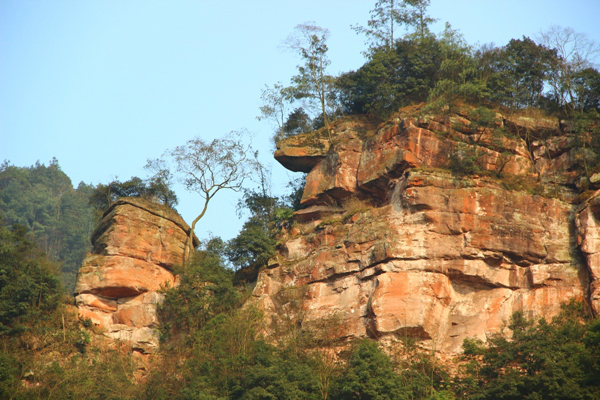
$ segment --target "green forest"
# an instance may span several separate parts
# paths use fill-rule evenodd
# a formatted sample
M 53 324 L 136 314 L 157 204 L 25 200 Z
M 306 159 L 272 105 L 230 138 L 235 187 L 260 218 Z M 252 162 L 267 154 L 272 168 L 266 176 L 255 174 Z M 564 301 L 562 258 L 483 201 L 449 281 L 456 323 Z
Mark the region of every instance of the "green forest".
M 341 345 L 329 335 L 336 330 L 336 321 L 323 321 L 323 326 L 309 331 L 293 321 L 276 327 L 275 341 L 264 338 L 261 311 L 245 305 L 259 273 L 276 251 L 282 226 L 293 224 L 293 212 L 298 209 L 304 180 L 290 182 L 288 194 L 273 195 L 269 187 L 269 173 L 239 137 L 234 134 L 207 143 L 197 138 L 165 152 L 163 158 L 147 160 L 148 177 L 92 184 L 80 183 L 75 187 L 56 159 L 26 167 L 14 166 L 7 159 L 0 167 L 0 399 L 490 399 L 600 399 L 600 324 L 584 303 L 563 304 L 563 312 L 551 320 L 530 320 L 517 312 L 502 331 L 487 342 L 465 341 L 462 355 L 448 364 L 408 339 L 396 352 L 385 352 L 375 341 L 364 339 L 347 344 L 339 357 L 323 349 Z M 585 195 L 590 177 L 600 172 L 600 74 L 594 63 L 600 55 L 599 45 L 570 28 L 551 27 L 537 38 L 519 37 L 500 47 L 470 45 L 449 23 L 440 34 L 429 30 L 435 19 L 427 13 L 429 0 L 377 0 L 366 26 L 354 26 L 358 38 L 368 44 L 363 67 L 334 76 L 328 74 L 328 30 L 310 23 L 299 24 L 283 43 L 297 55 L 300 63 L 288 83 L 269 83 L 262 92 L 259 118 L 272 122 L 274 143 L 301 133 L 313 132 L 331 141 L 330 124 L 338 118 L 362 115 L 376 122 L 385 121 L 401 108 L 419 105 L 419 112 L 448 114 L 463 106 L 473 106 L 483 125 L 494 111 L 553 117 L 571 126 L 576 138 L 578 186 L 571 189 Z M 145 375 L 140 378 L 136 360 L 126 345 L 108 351 L 99 349 L 92 338 L 100 332 L 87 320 L 77 318 L 72 296 L 79 267 L 91 248 L 90 237 L 105 211 L 120 197 L 140 197 L 175 208 L 177 204 L 174 182 L 200 195 L 197 219 L 189 222 L 192 229 L 210 207 L 213 196 L 223 189 L 240 191 L 239 216 L 248 216 L 236 238 L 226 241 L 216 237 L 190 248 L 184 265 L 177 268 L 179 286 L 164 289 L 165 299 L 159 309 L 161 348 Z M 485 174 L 474 157 L 450 154 L 448 169 L 457 175 Z M 250 174 L 259 177 L 254 188 L 244 178 Z M 207 176 L 198 165 L 215 166 Z

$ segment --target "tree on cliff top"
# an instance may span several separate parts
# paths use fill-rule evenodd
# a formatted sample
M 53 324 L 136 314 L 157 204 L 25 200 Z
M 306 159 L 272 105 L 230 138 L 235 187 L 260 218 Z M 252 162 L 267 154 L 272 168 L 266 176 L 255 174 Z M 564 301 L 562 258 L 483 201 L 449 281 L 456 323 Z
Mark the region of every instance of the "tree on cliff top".
M 326 43 L 329 36 L 329 31 L 314 24 L 314 22 L 306 22 L 295 27 L 295 31 L 285 41 L 285 47 L 299 54 L 304 62 L 304 65 L 298 65 L 298 75 L 292 77 L 293 86 L 292 87 L 294 98 L 299 100 L 306 99 L 311 103 L 316 103 L 321 112 L 325 128 L 329 131 L 328 100 L 334 82 L 334 78 L 326 73 L 325 71 L 330 62 L 327 56 L 328 47 Z
M 261 93 L 262 106 L 260 106 L 261 115 L 256 118 L 260 121 L 265 119 L 273 123 L 275 129 L 275 133 L 273 138 L 274 144 L 286 137 L 284 127 L 288 113 L 288 107 L 293 103 L 294 88 L 290 87 L 285 87 L 279 82 L 270 87 L 267 84 Z
M 242 137 L 243 133 L 234 131 L 221 138 L 215 139 L 209 142 L 197 137 L 188 141 L 183 145 L 177 147 L 172 150 L 167 150 L 163 155 L 163 159 L 155 160 L 149 160 L 148 164 L 159 163 L 165 168 L 166 163 L 164 159 L 170 159 L 175 165 L 176 178 L 190 191 L 197 192 L 203 200 L 201 212 L 192 222 L 184 253 L 184 263 L 188 260 L 193 249 L 193 236 L 196 225 L 205 214 L 209 203 L 220 190 L 227 189 L 237 191 L 241 190 L 244 180 L 249 176 L 255 168 L 256 163 L 251 157 L 251 146 L 243 144 Z
M 371 18 L 367 23 L 368 27 L 354 26 L 353 29 L 358 33 L 366 34 L 371 52 L 381 49 L 394 50 L 396 42 L 399 38 L 397 34 L 398 28 L 402 26 L 406 29 L 413 28 L 416 35 L 422 40 L 429 31 L 428 26 L 436 20 L 430 17 L 426 14 L 426 10 L 431 0 L 377 0 L 375 7 L 371 12 Z
M 582 94 L 577 85 L 577 78 L 583 71 L 595 67 L 594 63 L 600 55 L 600 45 L 591 39 L 585 34 L 579 33 L 570 28 L 564 28 L 554 25 L 539 34 L 538 41 L 544 46 L 555 51 L 556 55 L 549 76 L 548 83 L 551 87 L 551 92 L 558 105 L 563 108 L 567 115 L 571 115 L 578 108 L 583 108 L 579 98 Z

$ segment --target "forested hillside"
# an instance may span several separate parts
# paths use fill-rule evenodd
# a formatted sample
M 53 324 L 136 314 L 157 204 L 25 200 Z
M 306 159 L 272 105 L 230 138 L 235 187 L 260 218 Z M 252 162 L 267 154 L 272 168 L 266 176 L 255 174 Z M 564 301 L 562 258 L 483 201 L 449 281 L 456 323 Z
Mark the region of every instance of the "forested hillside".
M 97 222 L 93 209 L 90 205 L 89 199 L 95 188 L 82 182 L 74 189 L 71 180 L 60 168 L 58 162 L 55 158 L 47 166 L 40 163 L 30 167 L 16 167 L 5 161 L 0 168 L 0 219 L 4 226 L 20 225 L 25 229 L 27 238 L 38 245 L 52 260 L 60 263 L 61 276 L 67 290 L 72 291 L 79 267 L 90 247 L 90 236 Z
M 298 228 L 300 203 L 304 181 L 290 183 L 289 193 L 273 194 L 267 169 L 256 160 L 254 150 L 234 134 L 210 142 L 197 138 L 166 151 L 161 158 L 147 161 L 150 177 L 91 184 L 81 183 L 75 188 L 55 158 L 47 165 L 15 166 L 6 161 L 0 167 L 0 398 L 13 399 L 417 399 L 597 399 L 600 395 L 600 322 L 585 300 L 564 304 L 558 317 L 529 319 L 517 312 L 486 343 L 468 339 L 457 357 L 439 357 L 435 349 L 423 347 L 409 334 L 396 338 L 401 345 L 386 349 L 372 338 L 340 340 L 340 318 L 334 315 L 308 327 L 301 315 L 303 289 L 290 286 L 278 292 L 279 314 L 274 318 L 249 302 L 259 275 Z M 335 76 L 328 74 L 328 30 L 313 23 L 299 24 L 283 44 L 299 57 L 299 65 L 288 83 L 270 83 L 263 92 L 259 118 L 272 122 L 274 144 L 308 132 L 317 149 L 326 154 L 335 142 L 337 120 L 376 128 L 397 123 L 401 109 L 412 118 L 445 118 L 467 109 L 471 123 L 460 128 L 469 133 L 434 132 L 439 140 L 463 140 L 447 154 L 447 163 L 436 168 L 451 180 L 474 187 L 469 177 L 488 178 L 491 188 L 564 201 L 575 210 L 600 188 L 600 75 L 597 64 L 600 48 L 592 39 L 570 28 L 550 27 L 536 38 L 520 37 L 500 46 L 470 44 L 449 24 L 438 34 L 430 30 L 435 17 L 428 15 L 429 0 L 382 0 L 376 1 L 367 26 L 355 26 L 358 39 L 368 42 L 364 66 Z M 160 291 L 164 299 L 158 310 L 161 351 L 150 356 L 135 353 L 127 342 L 108 343 L 90 319 L 78 317 L 72 298 L 77 272 L 90 247 L 90 238 L 104 212 L 121 197 L 140 197 L 173 208 L 178 204 L 173 183 L 177 181 L 201 197 L 194 226 L 215 203 L 212 196 L 219 190 L 240 191 L 239 217 L 248 216 L 239 234 L 228 242 L 215 237 L 194 248 L 190 232 L 183 263 L 174 269 L 178 284 Z M 547 159 L 569 154 L 562 180 L 539 169 L 517 177 L 489 168 L 482 150 L 486 146 L 502 155 L 511 140 L 524 142 L 522 153 L 532 158 L 544 140 Z M 318 233 L 345 223 L 375 204 L 358 198 L 340 218 L 324 219 L 310 229 Z M 553 130 L 511 130 L 497 123 L 499 113 L 528 121 L 555 121 Z M 300 154 L 296 171 L 309 172 L 314 154 Z M 493 130 L 493 140 L 485 144 L 481 132 Z M 584 257 L 581 252 L 570 256 L 579 263 Z M 332 194 L 329 206 L 341 206 Z

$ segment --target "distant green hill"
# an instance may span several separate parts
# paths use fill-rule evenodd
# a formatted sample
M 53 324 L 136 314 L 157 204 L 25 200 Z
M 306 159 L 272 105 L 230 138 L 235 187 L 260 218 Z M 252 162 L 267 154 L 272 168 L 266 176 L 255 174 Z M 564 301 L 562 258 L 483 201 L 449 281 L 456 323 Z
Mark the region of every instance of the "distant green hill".
M 11 165 L 6 160 L 0 167 L 0 218 L 2 225 L 9 226 L 17 224 L 26 228 L 27 238 L 37 244 L 52 260 L 60 263 L 61 278 L 69 293 L 73 290 L 77 273 L 83 259 L 90 248 L 90 237 L 96 223 L 94 209 L 89 203 L 89 198 L 94 190 L 93 186 L 81 182 L 75 190 L 69 177 L 61 170 L 57 160 L 53 159 L 47 166 L 38 162 L 30 167 L 19 167 Z

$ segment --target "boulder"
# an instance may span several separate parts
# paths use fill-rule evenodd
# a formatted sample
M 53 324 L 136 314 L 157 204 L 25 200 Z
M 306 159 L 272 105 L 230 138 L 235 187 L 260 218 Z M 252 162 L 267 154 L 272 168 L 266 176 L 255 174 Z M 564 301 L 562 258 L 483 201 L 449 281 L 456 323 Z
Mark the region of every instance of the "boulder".
M 158 342 L 156 306 L 163 299 L 160 290 L 167 287 L 172 287 L 177 284 L 171 268 L 183 261 L 185 243 L 190 229 L 176 212 L 170 208 L 137 198 L 123 198 L 114 203 L 105 213 L 99 225 L 92 236 L 93 251 L 85 258 L 79 271 L 75 291 L 75 299 L 81 319 L 88 319 L 110 339 L 124 341 L 131 344 L 133 350 L 149 354 L 158 348 Z

